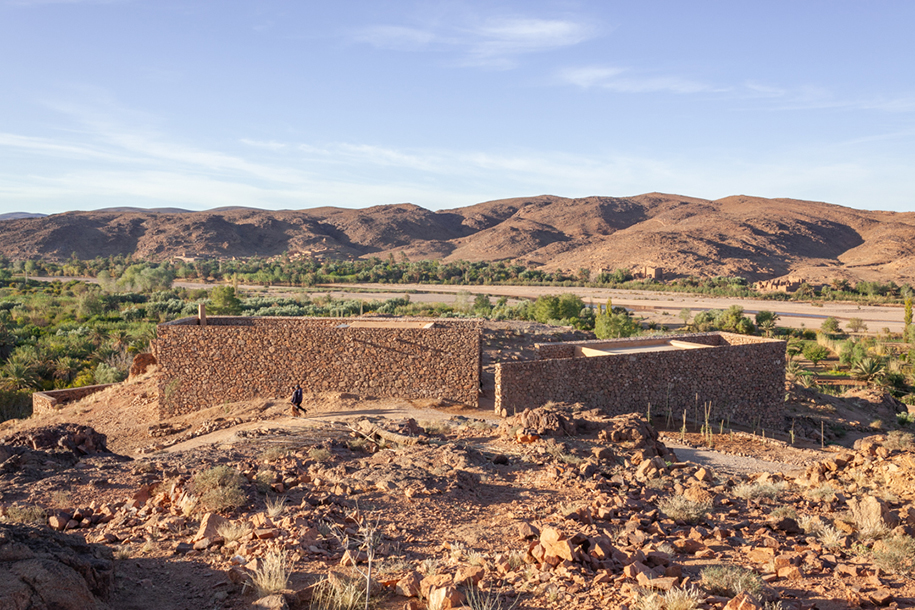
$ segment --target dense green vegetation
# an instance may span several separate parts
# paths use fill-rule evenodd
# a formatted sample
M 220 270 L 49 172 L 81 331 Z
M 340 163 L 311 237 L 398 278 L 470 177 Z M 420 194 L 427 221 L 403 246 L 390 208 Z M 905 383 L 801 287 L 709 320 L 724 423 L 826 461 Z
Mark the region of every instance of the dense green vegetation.
M 587 303 L 572 293 L 510 303 L 504 296 L 493 303 L 489 297 L 460 291 L 454 303 L 413 303 L 406 297 L 370 301 L 301 294 L 289 297 L 237 293 L 236 282 L 306 284 L 344 282 L 444 282 L 453 284 L 534 283 L 570 285 L 591 280 L 584 270 L 575 278 L 502 263 L 452 263 L 367 260 L 340 262 L 243 260 L 155 264 L 114 257 L 83 262 L 74 258 L 64 263 L 0 260 L 0 420 L 28 414 L 31 391 L 116 382 L 126 377 L 133 355 L 148 348 L 158 323 L 195 314 L 200 302 L 213 314 L 256 316 L 351 316 L 371 313 L 410 316 L 481 317 L 497 320 L 529 320 L 593 331 L 600 338 L 617 338 L 668 329 L 639 321 L 626 309 L 606 304 Z M 807 339 L 812 345 L 789 345 L 789 355 L 805 355 L 815 366 L 835 353 L 846 373 L 904 395 L 911 391 L 913 352 L 886 352 L 886 344 L 902 337 L 856 338 L 845 336 L 834 319 L 825 321 L 820 336 L 810 330 L 791 330 L 777 327 L 778 315 L 761 310 L 752 321 L 736 304 L 726 309 L 691 313 L 687 308 L 680 313 L 686 331 L 723 331 Z M 741 278 L 684 279 L 668 283 L 633 282 L 627 271 L 599 275 L 591 285 L 675 290 L 753 296 Z M 906 332 L 912 341 L 911 304 L 908 288 L 865 283 L 857 297 L 906 298 Z M 171 287 L 176 278 L 230 281 L 208 290 Z M 26 278 L 50 274 L 97 276 L 98 285 L 75 280 L 40 282 Z M 850 287 L 841 286 L 821 292 L 823 297 L 849 294 Z M 865 330 L 863 324 L 848 322 L 851 332 Z
M 204 281 L 238 282 L 261 285 L 311 286 L 327 283 L 368 283 L 399 284 L 412 283 L 469 285 L 509 284 L 553 286 L 580 286 L 680 292 L 715 296 L 752 297 L 774 300 L 816 300 L 900 303 L 912 292 L 912 287 L 891 282 L 859 282 L 853 285 L 843 279 L 817 289 L 804 284 L 796 293 L 757 293 L 742 277 L 679 278 L 664 282 L 653 280 L 636 280 L 627 268 L 592 276 L 589 269 L 580 269 L 575 273 L 551 272 L 506 262 L 456 262 L 395 260 L 394 256 L 339 261 L 285 256 L 269 258 L 254 257 L 234 260 L 169 261 L 160 264 L 139 261 L 121 255 L 82 261 L 74 256 L 63 262 L 38 260 L 12 261 L 0 255 L 0 281 L 16 275 L 35 276 L 96 277 L 104 284 L 127 290 L 153 290 L 177 279 Z

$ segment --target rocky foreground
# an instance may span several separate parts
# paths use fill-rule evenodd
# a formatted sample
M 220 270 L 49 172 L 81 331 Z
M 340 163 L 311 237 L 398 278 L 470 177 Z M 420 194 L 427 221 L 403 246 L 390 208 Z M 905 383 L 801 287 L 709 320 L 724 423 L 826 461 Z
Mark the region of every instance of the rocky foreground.
M 610 418 L 577 405 L 552 405 L 504 419 L 499 426 L 457 416 L 444 423 L 358 419 L 296 431 L 241 430 L 231 444 L 207 445 L 186 452 L 157 452 L 137 461 L 107 452 L 105 438 L 89 428 L 68 424 L 21 432 L 0 440 L 0 609 L 286 608 L 362 608 L 367 589 L 375 608 L 608 608 L 688 610 L 695 609 L 914 607 L 915 535 L 915 468 L 910 437 L 899 433 L 869 437 L 794 474 L 733 475 L 679 461 L 640 415 Z

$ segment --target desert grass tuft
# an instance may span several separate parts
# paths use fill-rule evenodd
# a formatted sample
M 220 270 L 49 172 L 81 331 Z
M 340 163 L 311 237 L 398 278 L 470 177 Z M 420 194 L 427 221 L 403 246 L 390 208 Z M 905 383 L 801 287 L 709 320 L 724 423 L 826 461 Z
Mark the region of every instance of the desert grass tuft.
M 915 539 L 909 536 L 903 535 L 886 539 L 875 545 L 873 553 L 873 561 L 880 569 L 897 574 L 908 576 L 915 574 Z
M 640 592 L 632 606 L 633 610 L 696 610 L 704 600 L 704 596 L 695 588 L 686 589 L 674 588 L 665 593 L 645 591 Z
M 365 607 L 367 601 L 365 588 L 360 580 L 335 577 L 333 579 L 327 578 L 315 585 L 312 600 L 309 606 L 310 610 L 356 610 Z
M 245 537 L 251 530 L 249 523 L 242 522 L 236 523 L 231 521 L 227 521 L 217 526 L 217 534 L 225 539 L 226 542 L 235 542 Z
M 699 523 L 705 519 L 707 514 L 712 510 L 712 502 L 697 502 L 684 497 L 685 496 L 676 495 L 662 500 L 658 505 L 659 510 L 666 516 L 676 521 L 680 521 L 694 525 Z
M 821 501 L 833 498 L 838 493 L 838 489 L 827 483 L 810 489 L 805 492 L 806 497 L 813 500 Z
M 309 458 L 318 462 L 324 462 L 329 460 L 333 457 L 330 451 L 324 448 L 315 447 L 310 449 L 308 453 Z
M 470 586 L 465 590 L 466 604 L 473 610 L 511 610 L 517 606 L 521 597 L 516 597 L 514 601 L 510 603 L 498 592 L 495 592 L 490 588 L 486 590 L 481 589 L 476 586 Z
M 773 483 L 744 483 L 736 486 L 733 490 L 734 495 L 740 498 L 747 500 L 762 498 L 775 499 L 789 486 L 785 482 Z
M 287 496 L 267 496 L 265 502 L 268 516 L 272 519 L 280 517 L 283 513 L 285 509 L 285 505 L 287 500 Z
M 3 520 L 9 523 L 26 524 L 43 524 L 47 522 L 47 516 L 45 511 L 40 507 L 36 505 L 31 505 L 27 506 L 11 506 L 6 508 Z
M 703 586 L 713 594 L 733 597 L 744 592 L 756 595 L 763 589 L 763 581 L 759 574 L 751 570 L 734 565 L 718 565 L 705 568 L 701 571 L 701 581 Z
M 290 455 L 291 453 L 290 449 L 283 447 L 271 447 L 260 454 L 259 459 L 264 462 L 273 462 L 284 458 Z
M 247 481 L 239 472 L 232 468 L 225 466 L 218 466 L 197 474 L 194 478 L 194 488 L 197 493 L 201 506 L 207 510 L 218 511 L 228 510 L 243 507 L 247 502 L 247 495 L 241 485 Z
M 915 439 L 912 433 L 900 431 L 896 430 L 888 433 L 886 439 L 883 444 L 883 446 L 890 450 L 907 450 L 913 448 L 913 439 Z
M 286 588 L 288 583 L 289 575 L 287 564 L 287 557 L 285 551 L 271 551 L 266 554 L 259 564 L 252 577 L 252 581 L 259 596 L 264 596 L 279 592 Z

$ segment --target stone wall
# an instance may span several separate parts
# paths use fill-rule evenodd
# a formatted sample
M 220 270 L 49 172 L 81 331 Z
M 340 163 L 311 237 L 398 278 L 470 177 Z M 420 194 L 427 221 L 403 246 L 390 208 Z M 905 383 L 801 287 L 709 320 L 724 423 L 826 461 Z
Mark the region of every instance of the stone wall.
M 478 405 L 481 359 L 479 322 L 470 320 L 316 318 L 206 317 L 206 326 L 197 325 L 197 318 L 187 318 L 160 325 L 153 352 L 159 365 L 160 417 L 168 417 L 224 403 L 251 399 L 289 397 L 293 386 L 300 383 L 306 392 L 334 391 L 412 399 L 439 398 L 474 406 Z
M 96 385 L 32 393 L 32 414 L 37 415 L 49 412 L 58 409 L 64 404 L 78 400 L 102 390 L 113 384 Z
M 563 402 L 580 402 L 589 406 L 602 408 L 612 414 L 646 411 L 650 402 L 654 414 L 666 414 L 669 406 L 677 422 L 686 408 L 691 422 L 698 398 L 700 417 L 703 403 L 712 402 L 710 421 L 717 425 L 721 420 L 781 429 L 783 421 L 785 345 L 783 341 L 725 333 L 703 333 L 689 335 L 671 335 L 666 338 L 714 346 L 710 348 L 580 357 L 561 356 L 550 359 L 497 364 L 495 368 L 495 410 L 508 415 L 552 401 Z M 565 342 L 566 352 L 559 350 L 557 344 L 549 344 L 550 354 L 566 354 L 578 347 L 629 347 L 642 340 L 637 338 L 611 341 Z

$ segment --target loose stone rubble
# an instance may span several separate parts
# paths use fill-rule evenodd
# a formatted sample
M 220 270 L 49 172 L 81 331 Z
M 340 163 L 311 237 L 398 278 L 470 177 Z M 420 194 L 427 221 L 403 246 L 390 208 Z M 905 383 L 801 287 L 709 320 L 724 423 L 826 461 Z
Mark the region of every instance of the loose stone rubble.
M 203 608 L 309 608 L 322 577 L 333 587 L 368 583 L 381 608 L 439 609 L 473 607 L 472 595 L 496 595 L 506 608 L 517 600 L 519 608 L 642 608 L 646 599 L 680 590 L 693 593 L 703 609 L 913 607 L 912 563 L 885 560 L 897 537 L 915 535 L 915 457 L 902 434 L 871 436 L 795 474 L 726 475 L 678 459 L 640 414 L 612 417 L 580 405 L 555 404 L 523 412 L 496 425 L 458 416 L 440 424 L 371 420 L 376 427 L 422 442 L 398 444 L 362 431 L 357 419 L 307 433 L 254 433 L 228 448 L 205 446 L 190 453 L 155 453 L 134 462 L 104 453 L 88 453 L 75 437 L 97 439 L 89 430 L 70 430 L 63 445 L 44 433 L 2 440 L 5 460 L 31 461 L 38 469 L 27 485 L 0 464 L 0 520 L 22 520 L 30 507 L 42 525 L 26 528 L 50 540 L 70 540 L 99 559 L 94 582 L 83 578 L 97 608 L 115 607 L 137 588 L 111 586 L 106 565 L 149 580 L 144 592 L 172 608 L 154 595 L 158 581 L 122 553 L 186 574 L 193 568 L 203 572 L 187 589 Z M 195 476 L 216 466 L 226 466 L 240 472 L 245 503 L 237 509 L 215 510 L 202 507 Z M 284 552 L 292 575 L 285 590 L 258 597 L 251 582 L 272 552 Z M 707 569 L 716 566 L 740 566 L 752 576 L 752 591 L 726 590 L 709 583 Z M 19 538 L 0 538 L 0 569 L 15 560 Z M 188 430 L 158 428 L 166 439 L 183 436 Z M 372 576 L 364 579 L 371 555 Z

